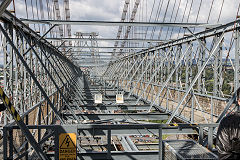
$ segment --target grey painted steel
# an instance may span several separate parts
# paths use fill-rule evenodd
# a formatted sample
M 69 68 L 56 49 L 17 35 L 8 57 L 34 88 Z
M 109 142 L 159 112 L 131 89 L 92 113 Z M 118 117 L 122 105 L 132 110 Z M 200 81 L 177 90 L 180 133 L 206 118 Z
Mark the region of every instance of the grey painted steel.
M 137 134 L 141 134 L 140 132 L 145 131 L 146 134 L 153 134 L 156 136 L 163 134 L 197 134 L 196 131 L 195 131 L 191 129 L 199 128 L 200 130 L 207 127 L 208 128 L 213 128 L 218 126 L 218 124 L 197 124 L 199 125 L 193 124 L 178 124 L 178 126 L 170 126 L 166 124 L 128 124 L 130 125 L 122 124 L 112 124 L 114 125 L 104 124 L 98 125 L 94 124 L 86 125 L 82 124 L 79 124 L 75 125 L 61 125 L 63 126 L 55 125 L 28 125 L 27 127 L 30 129 L 50 129 L 55 131 L 55 136 L 54 143 L 58 146 L 58 134 L 67 132 L 76 133 L 81 136 L 89 136 L 89 132 L 91 136 L 100 135 L 108 135 L 108 147 L 110 147 L 111 141 L 111 136 L 109 135 L 115 135 L 114 132 L 122 134 L 121 131 L 124 131 L 129 133 L 129 135 L 134 134 L 135 134 L 135 130 L 139 132 Z M 6 129 L 4 130 L 12 130 L 19 129 L 19 126 L 8 126 L 4 128 Z M 58 147 L 56 147 L 55 150 L 55 156 L 58 156 Z M 117 152 L 112 152 L 107 154 L 113 154 Z M 81 152 L 82 155 L 85 152 Z M 159 156 L 159 152 L 157 152 L 158 154 L 158 158 Z M 52 132 L 51 135 L 53 135 Z M 140 152 L 142 151 L 137 151 Z
M 161 127 L 159 127 L 159 135 L 158 133 L 159 141 L 159 160 L 163 160 L 163 141 L 162 136 L 163 132 Z
M 65 101 L 68 108 L 71 112 L 76 120 L 80 123 L 80 121 L 73 111 L 72 110 L 68 103 L 69 103 L 68 101 L 62 92 L 52 76 L 45 65 L 44 64 L 41 59 L 38 55 L 37 51 L 32 47 L 34 46 L 31 46 L 31 45 L 25 34 L 20 30 L 21 33 L 25 39 L 28 43 L 30 47 L 35 54 L 35 55 L 43 67 L 53 83 L 62 97 L 64 101 Z M 49 63 L 51 64 L 50 60 Z
M 195 36 L 199 38 L 197 39 L 202 39 L 216 35 L 218 35 L 222 33 L 224 29 L 225 33 L 230 32 L 231 32 L 235 29 L 239 29 L 239 27 L 234 27 L 236 23 L 239 24 L 240 22 L 240 20 L 237 20 L 235 21 L 210 29 L 200 32 L 196 33 Z M 172 41 L 164 43 L 158 46 L 148 48 L 149 51 L 154 51 L 160 49 L 167 48 L 171 46 L 174 46 L 184 44 L 195 40 L 196 38 L 192 35 L 175 40 L 172 40 Z M 146 50 L 142 50 L 144 51 L 137 52 L 123 57 L 118 60 L 119 61 L 127 58 L 130 57 L 144 53 L 145 53 Z
M 129 136 L 125 136 L 126 140 L 130 147 L 132 151 L 138 151 L 138 149 Z
M 40 38 L 39 37 L 36 43 L 35 41 L 35 44 L 31 44 L 31 46 L 24 54 L 24 56 L 33 48 L 37 43 L 39 41 L 45 37 L 56 25 L 52 25 L 54 26 L 50 27 L 48 31 L 43 34 Z
M 142 57 L 139 56 L 135 61 L 131 67 L 128 71 L 124 78 L 123 78 L 122 82 L 120 86 L 122 87 L 124 83 L 124 82 L 131 72 L 137 63 L 140 59 Z M 123 73 L 119 79 L 121 80 L 121 79 L 124 74 Z M 139 63 L 139 65 L 140 65 L 140 64 Z
M 59 120 L 63 123 L 62 119 L 61 118 L 58 113 L 58 112 L 54 106 L 51 101 L 42 87 L 39 83 L 35 76 L 34 75 L 31 70 L 28 66 L 28 65 L 23 58 L 19 52 L 10 39 L 5 31 L 2 27 L 2 25 L 0 25 L 0 29 L 4 35 L 7 39 L 9 43 L 10 43 L 12 47 L 19 57 L 19 58 L 22 62 L 28 72 L 31 76 L 34 81 L 40 90 L 43 95 L 50 105 L 52 109 L 56 115 Z
M 122 42 L 120 41 L 133 42 L 157 42 L 155 43 L 159 42 L 157 43 L 162 42 L 164 42 L 164 40 L 152 39 L 122 39 L 106 38 L 69 38 L 65 37 L 67 38 L 45 38 L 48 40 L 59 41 L 63 40 L 72 41 L 78 40 L 85 41 L 92 41 L 92 40 L 96 41 L 94 40 L 99 41 L 117 41 Z M 116 53 L 115 51 L 114 53 Z
M 174 158 L 179 159 L 185 160 L 190 158 L 191 159 L 202 159 L 217 160 L 218 158 L 218 156 L 213 153 L 206 148 L 196 143 L 196 141 L 192 140 L 167 140 L 165 141 L 164 142 L 165 154 L 165 158 L 170 157 Z
M 150 52 L 146 53 L 146 55 L 144 57 L 141 61 L 137 68 L 131 76 L 126 85 L 125 88 L 127 88 L 131 82 L 133 78 L 136 74 L 139 68 L 143 65 L 144 61 L 144 59 L 145 61 L 147 57 L 149 53 Z
M 107 138 L 107 143 L 108 141 L 107 146 L 107 158 L 110 159 L 111 159 L 111 131 L 112 130 L 108 129 Z
M 205 67 L 213 54 L 214 54 L 218 46 L 222 40 L 224 36 L 224 34 L 223 32 L 221 36 L 215 45 L 214 46 L 212 50 L 209 54 L 209 56 L 205 63 L 204 63 L 202 67 L 198 73 L 195 77 L 193 81 L 191 83 L 189 87 L 181 100 L 178 104 L 178 105 L 174 111 L 171 115 L 167 122 L 168 123 L 170 123 L 174 117 L 176 115 L 179 108 L 182 104 L 189 93 L 191 91 L 193 86 L 202 72 Z
M 220 25 L 221 24 L 216 24 L 198 23 L 167 23 L 149 22 L 127 22 L 101 21 L 80 21 L 56 20 L 41 20 L 25 19 L 21 18 L 22 22 L 32 24 L 38 24 L 36 23 L 43 24 L 56 24 L 60 25 L 64 24 L 77 25 L 89 25 L 108 26 L 140 26 L 159 27 L 197 27 L 215 27 Z
M 172 77 L 172 76 L 179 66 L 182 61 L 182 60 L 188 52 L 189 50 L 189 49 L 193 46 L 189 45 L 185 52 L 182 54 L 175 67 L 168 76 L 167 80 L 166 80 L 161 88 L 161 89 L 158 93 L 156 97 L 151 103 L 150 107 L 148 111 L 150 111 L 152 107 L 155 103 L 157 99 L 157 97 L 158 99 L 160 95 L 164 89 L 168 84 L 170 80 Z
M 235 55 L 234 59 L 235 57 L 234 66 L 235 67 L 234 74 L 234 91 L 235 91 L 239 88 L 240 84 L 239 86 L 240 74 L 240 66 L 239 62 L 240 58 L 239 59 L 240 53 L 240 33 L 238 28 L 237 30 L 236 28 L 234 37 L 235 39 Z
M 61 46 L 61 48 L 94 48 L 109 49 L 116 49 L 114 48 L 119 49 L 146 49 L 149 47 L 113 47 L 99 46 Z
M 123 136 L 136 135 L 158 135 L 159 131 L 158 129 L 120 129 L 118 130 L 112 130 L 111 134 L 116 136 L 120 136 L 125 135 Z M 162 133 L 162 134 L 167 135 L 176 135 L 193 134 L 197 134 L 197 132 L 195 130 L 187 128 L 184 128 L 180 130 L 178 129 L 164 129 Z M 81 136 L 101 136 L 107 135 L 107 131 L 102 129 L 94 129 L 90 130 L 81 130 L 80 133 Z
M 109 111 L 118 110 L 147 110 L 149 109 L 149 105 L 107 105 L 93 106 L 89 106 L 85 105 L 87 106 L 78 106 L 83 110 L 111 110 Z
M 75 115 L 81 120 L 96 120 L 113 119 L 121 119 L 125 120 L 130 119 L 139 120 L 143 120 L 147 119 L 152 120 L 164 120 L 168 119 L 168 114 L 160 113 L 125 113 L 127 114 L 123 113 L 103 114 L 105 113 L 97 114 L 98 113 L 92 114 L 80 114 L 76 113 Z M 72 117 L 72 115 L 70 114 L 64 113 L 61 115 L 65 118 L 69 118 L 68 119 Z
M 9 6 L 12 1 L 13 0 L 0 0 L 0 18 L 1 16 L 4 12 L 8 6 Z
M 144 75 L 148 70 L 150 66 L 151 66 L 154 59 L 157 54 L 154 54 L 152 58 L 151 56 L 151 60 L 148 62 L 147 67 L 146 65 L 144 70 L 138 78 L 135 84 L 131 89 L 128 95 L 128 99 L 129 98 L 131 94 L 132 94 L 134 90 L 137 86 L 140 81 L 143 77 Z
M 154 73 L 151 77 L 144 89 L 138 97 L 137 102 L 136 100 L 136 105 L 142 97 L 143 93 L 145 93 L 148 87 L 152 81 L 154 77 L 155 77 L 159 70 L 161 68 L 165 61 L 168 57 L 169 53 L 170 55 L 171 49 L 171 47 L 168 52 L 167 54 L 166 52 L 166 58 L 165 56 L 163 60 L 162 58 L 160 64 L 154 71 Z M 160 95 L 155 96 L 157 97 Z

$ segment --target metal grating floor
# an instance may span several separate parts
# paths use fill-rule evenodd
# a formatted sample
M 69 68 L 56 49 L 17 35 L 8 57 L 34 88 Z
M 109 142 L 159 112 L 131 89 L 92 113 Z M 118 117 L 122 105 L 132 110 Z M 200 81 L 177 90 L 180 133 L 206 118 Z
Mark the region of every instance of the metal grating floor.
M 198 159 L 218 159 L 218 157 L 206 148 L 202 146 L 196 142 L 192 140 L 167 140 L 169 141 L 164 141 L 164 145 L 165 159 L 179 159 L 183 160 Z

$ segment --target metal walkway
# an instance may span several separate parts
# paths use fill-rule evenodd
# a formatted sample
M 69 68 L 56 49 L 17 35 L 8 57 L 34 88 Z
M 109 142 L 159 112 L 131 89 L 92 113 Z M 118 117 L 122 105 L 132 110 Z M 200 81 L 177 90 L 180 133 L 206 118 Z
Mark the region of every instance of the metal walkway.
M 217 159 L 215 144 L 217 128 L 223 117 L 239 109 L 235 103 L 236 97 L 236 91 L 239 87 L 240 77 L 240 29 L 239 8 L 229 6 L 223 1 L 218 4 L 213 0 L 210 6 L 208 0 L 202 0 L 198 4 L 191 0 L 187 1 L 167 0 L 128 0 L 114 3 L 123 5 L 120 21 L 83 19 L 71 19 L 70 9 L 84 4 L 88 1 L 52 0 L 36 0 L 34 4 L 28 0 L 22 1 L 0 0 L 0 126 L 0 151 L 0 159 L 59 159 L 64 160 L 87 159 L 161 159 Z M 236 10 L 238 15 L 225 19 L 223 13 Z M 102 11 L 114 10 L 119 11 L 111 8 L 112 0 Z M 108 33 L 99 33 L 91 28 L 95 27 Z M 117 30 L 116 35 L 111 34 L 111 27 Z M 96 8 L 103 6 L 106 2 L 102 1 L 100 6 L 98 1 Z

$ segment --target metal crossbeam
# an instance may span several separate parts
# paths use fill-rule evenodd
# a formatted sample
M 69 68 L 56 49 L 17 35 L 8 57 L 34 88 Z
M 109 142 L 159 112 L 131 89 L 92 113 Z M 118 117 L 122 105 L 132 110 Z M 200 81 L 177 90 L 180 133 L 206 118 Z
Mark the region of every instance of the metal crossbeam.
M 149 47 L 114 47 L 100 46 L 61 46 L 61 48 L 74 48 L 72 49 L 77 48 L 89 48 L 94 49 L 98 48 L 103 49 L 146 49 Z
M 77 41 L 75 40 L 84 41 L 82 42 L 87 41 L 116 41 L 120 42 L 124 41 L 129 42 L 151 42 L 160 43 L 165 42 L 165 40 L 151 39 L 122 39 L 106 38 L 69 38 L 65 37 L 67 38 L 46 38 L 47 40 L 52 41 Z
M 80 110 L 100 110 L 104 111 L 107 110 L 111 111 L 116 110 L 124 110 L 122 111 L 131 110 L 147 110 L 149 109 L 149 105 L 107 105 L 93 106 L 89 106 L 86 105 L 82 106 L 78 106 L 82 109 Z M 74 108 L 77 109 L 77 107 Z
M 164 120 L 168 119 L 168 114 L 162 113 L 125 113 L 119 113 L 109 114 L 111 113 L 106 114 L 102 113 L 100 114 L 94 113 L 96 114 L 76 114 L 77 117 L 81 120 L 103 120 L 110 119 L 114 120 L 119 119 L 128 120 L 147 120 L 145 119 L 152 120 Z M 74 117 L 70 114 L 64 113 L 61 115 L 65 118 L 70 119 Z
M 139 26 L 158 27 L 204 27 L 202 28 L 208 27 L 208 28 L 212 27 L 216 27 L 220 25 L 221 24 L 216 24 L 198 23 L 167 23 L 149 22 L 125 22 L 107 21 L 78 21 L 70 20 L 72 21 L 66 20 L 39 20 L 27 19 L 21 18 L 22 22 L 30 24 L 56 24 L 61 25 L 65 24 L 76 25 L 88 25 L 107 26 Z

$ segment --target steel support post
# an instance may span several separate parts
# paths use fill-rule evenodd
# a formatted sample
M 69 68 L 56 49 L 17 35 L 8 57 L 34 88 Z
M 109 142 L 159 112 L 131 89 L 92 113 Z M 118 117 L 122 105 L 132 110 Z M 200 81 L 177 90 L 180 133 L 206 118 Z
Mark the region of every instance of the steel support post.
M 112 159 L 111 156 L 111 145 L 112 147 L 111 140 L 111 129 L 108 129 L 107 136 L 107 157 L 108 159 Z
M 220 43 L 214 56 L 214 62 L 213 71 L 214 75 L 213 92 L 213 96 L 221 97 L 219 96 L 222 95 L 222 86 L 223 82 L 222 71 L 222 62 L 223 64 L 222 59 L 223 59 L 222 50 L 222 43 Z M 219 109 L 220 108 L 215 106 L 218 106 L 218 102 L 215 100 L 213 100 L 214 104 L 213 102 L 214 106 L 213 109 L 214 109 L 213 113 L 217 115 L 218 115 Z M 216 35 L 213 40 L 214 42 L 218 40 L 219 36 L 220 35 Z
M 8 136 L 9 142 L 9 148 L 8 153 L 9 151 L 9 157 L 7 158 L 12 159 L 13 159 L 13 149 L 14 147 L 13 144 L 14 146 L 13 141 L 13 130 L 10 126 L 8 129 L 8 134 L 9 132 Z
M 186 74 L 185 79 L 185 85 L 186 91 L 188 87 L 191 82 L 192 76 L 192 56 L 193 52 L 192 54 L 192 49 L 190 49 L 187 54 L 186 56 L 185 63 L 185 69 L 186 67 L 185 72 L 185 76 Z M 190 45 L 192 45 L 188 43 L 187 46 Z
M 235 32 L 235 52 L 234 69 L 235 67 L 234 74 L 234 91 L 235 91 L 239 88 L 240 84 L 239 86 L 240 74 L 240 67 L 239 63 L 240 59 L 239 56 L 240 58 L 240 30 L 238 29 L 236 29 Z
M 214 96 L 218 96 L 218 98 L 221 94 L 222 90 L 222 79 L 223 81 L 222 76 L 222 43 L 220 43 L 218 47 L 215 55 L 214 56 L 214 66 L 213 70 L 214 76 L 213 93 Z M 218 37 L 219 38 L 217 35 L 215 38 L 214 36 L 214 41 L 217 41 Z
M 164 158 L 164 153 L 163 155 L 164 150 L 162 135 L 162 128 L 160 125 L 159 130 L 159 160 L 163 160 Z
M 116 62 L 115 62 L 111 67 L 108 74 L 109 80 L 113 79 L 112 78 L 112 77 L 116 71 L 117 68 L 121 65 L 120 61 Z
M 206 55 L 205 48 L 199 44 L 198 49 L 199 50 L 197 67 L 198 67 L 198 72 L 204 63 L 206 58 Z M 200 93 L 204 93 L 206 92 L 205 83 L 205 69 L 200 76 L 200 78 L 198 80 L 198 92 Z M 204 45 L 206 44 L 205 39 L 203 39 L 201 40 Z
M 211 152 L 213 148 L 213 127 L 208 127 L 208 148 Z
M 150 112 L 152 107 L 153 107 L 153 104 L 154 106 L 157 99 L 161 94 L 163 92 L 164 88 L 166 88 L 168 84 L 174 73 L 177 69 L 181 63 L 183 59 L 189 51 L 189 49 L 193 46 L 189 45 L 186 49 L 184 53 L 182 54 L 177 63 L 175 66 L 175 67 L 168 76 L 166 80 L 162 86 L 160 91 L 158 93 L 154 100 L 151 102 L 148 112 Z
M 166 58 L 167 60 L 169 53 L 170 55 L 171 50 L 171 48 L 166 54 L 164 51 L 165 55 L 160 58 L 159 57 L 160 63 L 153 72 L 152 76 L 151 76 L 149 81 L 148 82 L 145 86 L 145 87 L 142 91 L 140 95 L 139 95 L 137 100 L 135 104 L 137 105 L 137 104 L 142 97 L 144 93 L 145 93 L 147 89 L 150 84 L 150 82 L 151 84 L 153 80 L 155 76 L 156 76 L 160 69 L 166 61 Z
M 125 82 L 124 82 L 129 75 L 132 71 L 136 65 L 138 63 L 136 62 L 140 62 L 138 61 L 142 58 L 139 58 L 142 56 L 139 56 L 132 65 L 130 69 L 128 67 L 128 71 L 126 75 L 124 75 L 124 77 L 120 86 L 121 87 L 123 88 Z M 123 75 L 123 73 L 120 78 L 121 79 Z
M 64 74 L 62 70 L 62 69 L 52 57 L 51 55 L 50 53 L 50 56 L 52 59 L 53 63 L 53 64 L 51 63 L 51 62 L 47 56 L 45 52 L 41 46 L 40 47 L 42 52 L 46 58 L 47 61 L 48 59 L 49 64 L 53 70 L 54 72 L 55 73 L 62 84 L 62 86 L 65 86 L 65 83 L 64 83 L 62 78 L 61 78 L 59 74 L 56 70 L 54 66 L 54 64 L 53 66 L 54 63 L 59 70 L 62 75 L 65 79 L 68 84 L 69 84 L 72 89 L 73 87 Z M 69 88 L 67 87 L 65 87 L 67 91 L 68 92 L 70 93 L 71 92 Z M 81 101 L 78 96 L 77 97 L 79 101 Z
M 3 127 L 3 157 L 7 157 L 8 155 L 8 132 L 7 127 Z
M 0 27 L 0 29 L 6 38 L 9 43 L 12 47 L 15 52 L 18 56 L 18 57 L 21 61 L 23 64 L 25 68 L 28 72 L 32 78 L 36 85 L 37 85 L 41 92 L 44 96 L 45 98 L 48 102 L 55 113 L 58 119 L 63 123 L 62 119 L 61 118 L 58 113 L 58 112 L 55 108 L 51 101 L 48 97 L 46 93 L 42 87 L 33 73 L 24 59 L 9 37 L 8 35 L 3 28 L 1 24 Z
M 14 52 L 11 46 L 9 46 L 7 41 L 8 41 L 6 37 L 4 35 L 3 37 L 3 43 L 4 61 L 4 74 L 3 72 L 4 78 L 4 90 L 7 94 L 9 97 L 14 98 L 13 96 L 14 92 L 14 77 L 13 73 L 14 67 Z M 13 25 L 9 23 L 4 23 L 4 27 L 9 35 L 9 38 L 12 42 L 13 40 Z M 7 115 L 6 110 L 4 113 L 4 125 L 6 125 L 10 119 L 11 117 Z
M 54 85 L 62 97 L 66 104 L 68 108 L 71 112 L 74 117 L 78 122 L 79 124 L 80 122 L 80 121 L 71 108 L 68 101 L 60 89 L 58 85 L 47 68 L 44 63 L 43 63 L 41 59 L 38 55 L 37 51 L 31 46 L 31 44 L 25 34 L 20 30 L 18 31 L 20 31 L 22 35 L 28 43 L 34 53 L 36 57 L 39 61 L 42 66 L 52 82 L 53 82 Z
M 208 58 L 205 63 L 204 63 L 202 67 L 194 78 L 188 89 L 186 91 L 180 102 L 178 104 L 174 111 L 172 113 L 170 117 L 167 122 L 167 124 L 169 124 L 175 116 L 178 110 L 184 101 L 186 97 L 187 97 L 189 93 L 192 89 L 192 88 L 199 77 L 209 61 L 215 52 L 216 52 L 217 48 L 223 39 L 224 35 L 224 31 L 222 34 L 216 43 L 215 43 L 213 48 L 209 54 Z
M 124 73 L 125 71 L 124 67 L 123 66 L 127 63 L 126 59 L 122 61 L 121 65 L 117 68 L 116 69 L 115 73 L 114 71 L 114 76 L 111 78 L 113 82 L 111 86 L 111 87 L 115 87 L 117 83 L 117 85 L 118 89 L 119 87 L 119 80 L 121 79 L 118 78 L 120 74 L 120 73 Z
M 126 84 L 125 88 L 126 90 L 131 82 L 132 84 L 132 81 L 134 77 L 137 73 L 138 72 L 140 67 L 144 65 L 143 64 L 146 60 L 149 54 L 149 52 L 147 52 L 143 59 L 141 61 L 139 65 L 138 66 L 136 65 L 133 70 L 134 71 L 127 83 L 127 86 Z
M 201 125 L 199 128 L 199 138 L 198 143 L 202 145 L 203 145 L 203 135 L 204 137 L 203 127 Z
M 110 85 L 111 87 L 116 84 L 116 78 L 117 76 L 115 75 L 119 75 L 116 73 L 120 71 L 119 70 L 123 67 L 122 66 L 125 62 L 126 61 L 122 61 L 120 62 L 116 65 L 117 66 L 113 68 L 112 73 L 109 78 L 110 79 L 112 83 Z
M 175 95 L 175 99 L 176 97 L 177 101 L 179 101 L 181 92 L 180 91 L 181 88 L 182 89 L 181 79 L 182 80 L 181 76 L 182 74 L 181 75 L 182 71 L 182 65 L 184 64 L 180 63 L 178 68 L 176 69 L 175 76 L 176 74 L 175 78 L 176 88 L 179 89 L 179 90 L 175 91 L 175 93 L 177 92 L 177 95 L 176 93 Z M 182 53 L 182 45 L 179 45 L 175 47 L 177 48 L 176 52 L 176 61 L 179 61 L 180 58 Z
M 152 65 L 152 63 L 154 59 L 154 58 L 156 55 L 155 53 L 151 58 L 151 59 L 145 67 L 145 69 L 138 78 L 135 84 L 131 89 L 129 93 L 127 98 L 130 98 L 131 94 L 135 91 L 134 90 L 137 86 L 140 81 L 143 77 L 144 75 L 148 70 L 150 65 Z

